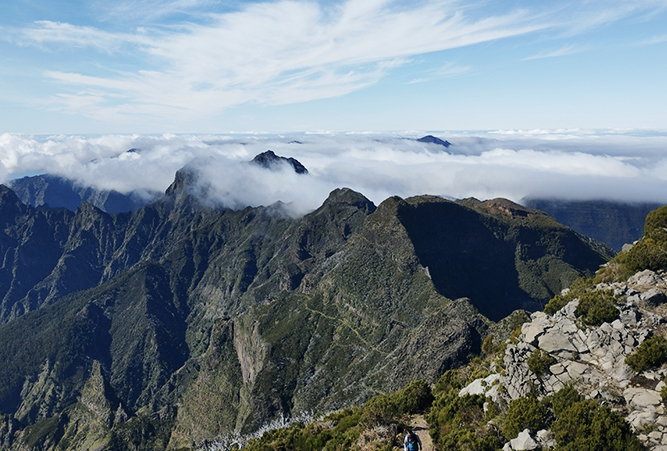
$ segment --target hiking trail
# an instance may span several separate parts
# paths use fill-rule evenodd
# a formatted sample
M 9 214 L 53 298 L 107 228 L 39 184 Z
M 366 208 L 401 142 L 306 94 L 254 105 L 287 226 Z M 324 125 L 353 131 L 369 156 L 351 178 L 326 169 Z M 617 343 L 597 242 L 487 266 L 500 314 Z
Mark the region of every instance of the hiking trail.
M 435 447 L 431 438 L 429 431 L 428 425 L 426 421 L 422 415 L 414 415 L 411 420 L 410 425 L 412 429 L 419 437 L 421 441 L 423 451 L 435 451 Z

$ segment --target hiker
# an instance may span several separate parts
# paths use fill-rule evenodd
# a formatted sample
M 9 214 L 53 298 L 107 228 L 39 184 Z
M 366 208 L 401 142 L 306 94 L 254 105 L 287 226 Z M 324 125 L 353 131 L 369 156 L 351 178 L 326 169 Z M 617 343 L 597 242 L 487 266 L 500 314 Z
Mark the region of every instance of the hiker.
M 418 435 L 413 432 L 413 431 L 408 429 L 408 431 L 404 439 L 404 451 L 418 451 L 422 449 L 422 444 L 420 439 Z

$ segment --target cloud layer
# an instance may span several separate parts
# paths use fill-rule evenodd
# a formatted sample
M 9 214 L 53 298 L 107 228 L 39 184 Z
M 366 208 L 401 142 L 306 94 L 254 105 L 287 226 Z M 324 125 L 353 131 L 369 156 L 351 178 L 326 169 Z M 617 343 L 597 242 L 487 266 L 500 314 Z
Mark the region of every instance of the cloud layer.
M 301 214 L 317 208 L 332 190 L 339 187 L 349 187 L 362 193 L 377 203 L 392 195 L 406 196 L 432 194 L 456 198 L 475 197 L 481 199 L 504 197 L 517 201 L 525 197 L 549 197 L 575 199 L 609 199 L 627 201 L 667 202 L 667 137 L 665 133 L 561 131 L 528 131 L 500 131 L 475 134 L 451 133 L 438 135 L 454 144 L 450 148 L 415 141 L 421 134 L 386 135 L 370 134 L 303 134 L 291 136 L 248 135 L 238 136 L 165 135 L 161 136 L 113 135 L 90 138 L 78 136 L 31 136 L 11 134 L 0 135 L 0 177 L 6 181 L 15 176 L 47 172 L 73 179 L 84 185 L 121 191 L 164 191 L 174 179 L 175 172 L 187 164 L 200 168 L 206 182 L 213 187 L 212 198 L 218 204 L 233 208 L 271 204 L 280 201 L 291 204 L 295 212 Z M 279 155 L 295 157 L 309 169 L 309 175 L 297 175 L 287 166 L 274 172 L 247 163 L 256 155 L 268 149 Z

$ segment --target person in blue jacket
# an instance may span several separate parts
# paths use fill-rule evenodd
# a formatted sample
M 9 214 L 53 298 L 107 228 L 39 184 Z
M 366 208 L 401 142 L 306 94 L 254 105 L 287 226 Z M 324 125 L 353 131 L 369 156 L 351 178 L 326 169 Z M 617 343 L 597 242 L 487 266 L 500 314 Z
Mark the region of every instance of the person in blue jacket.
M 404 439 L 404 451 L 420 451 L 422 448 L 422 444 L 420 439 L 417 434 L 410 430 L 409 429 Z

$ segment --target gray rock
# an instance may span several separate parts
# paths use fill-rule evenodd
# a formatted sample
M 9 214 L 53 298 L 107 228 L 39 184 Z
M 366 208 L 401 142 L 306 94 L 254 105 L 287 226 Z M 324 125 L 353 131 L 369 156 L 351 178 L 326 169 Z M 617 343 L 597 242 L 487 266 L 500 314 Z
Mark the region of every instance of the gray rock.
M 520 433 L 519 433 L 518 437 L 510 441 L 511 449 L 516 450 L 533 450 L 539 448 L 539 444 L 531 437 L 529 429 L 526 429 Z
M 556 331 L 551 330 L 538 338 L 539 348 L 551 353 L 564 351 L 577 352 L 576 348 L 570 341 L 567 335 Z
M 652 288 L 645 292 L 640 295 L 640 299 L 646 302 L 654 304 L 659 304 L 665 302 L 666 298 L 664 293 L 660 290 L 656 288 Z
M 638 286 L 654 286 L 660 284 L 661 280 L 655 272 L 647 269 L 648 270 L 641 271 L 632 276 L 628 280 L 628 284 Z

